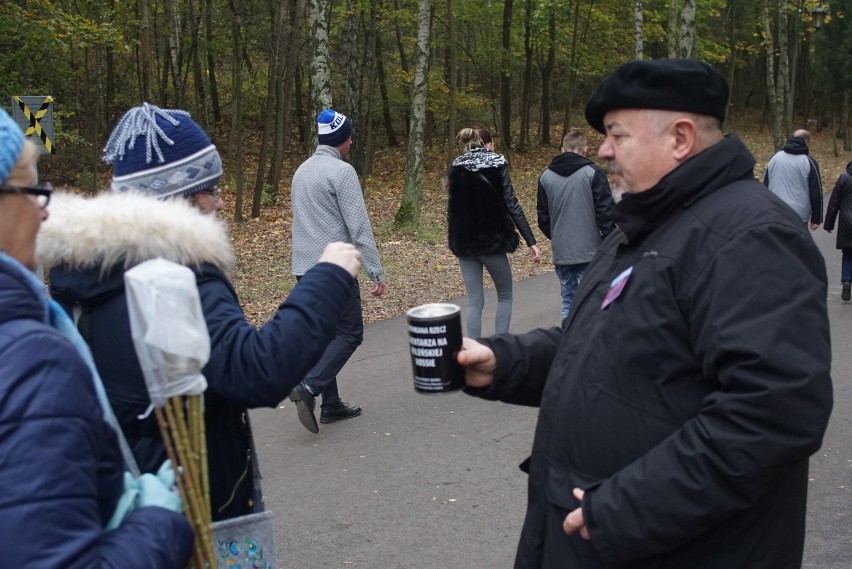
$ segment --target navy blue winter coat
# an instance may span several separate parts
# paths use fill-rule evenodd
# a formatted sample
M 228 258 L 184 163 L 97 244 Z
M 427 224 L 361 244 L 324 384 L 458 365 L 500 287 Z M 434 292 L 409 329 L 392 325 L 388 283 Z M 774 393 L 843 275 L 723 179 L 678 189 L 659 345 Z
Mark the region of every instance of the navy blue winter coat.
M 167 457 L 153 415 L 144 420 L 138 419 L 150 403 L 130 333 L 123 277 L 126 267 L 157 256 L 183 264 L 195 271 L 201 303 L 211 341 L 211 357 L 202 371 L 209 385 L 204 397 L 213 520 L 227 519 L 253 512 L 256 499 L 252 475 L 251 436 L 246 409 L 277 406 L 315 363 L 335 334 L 335 327 L 351 293 L 353 278 L 343 268 L 324 262 L 307 272 L 270 320 L 259 329 L 248 323 L 226 274 L 234 261 L 224 224 L 202 214 L 184 202 L 162 202 L 140 195 L 102 194 L 91 199 L 65 195 L 54 195 L 50 217 L 43 225 L 39 238 L 40 254 L 46 265 L 55 267 L 50 271 L 51 294 L 72 314 L 79 314 L 78 327 L 89 343 L 112 406 L 143 472 L 155 472 Z
M 123 463 L 114 430 L 106 423 L 95 393 L 90 371 L 69 340 L 46 323 L 46 299 L 22 272 L 27 269 L 0 258 L 0 534 L 3 540 L 1 567 L 77 568 L 120 567 L 124 569 L 185 568 L 193 543 L 193 534 L 183 515 L 156 506 L 134 510 L 115 531 L 103 532 L 123 491 Z

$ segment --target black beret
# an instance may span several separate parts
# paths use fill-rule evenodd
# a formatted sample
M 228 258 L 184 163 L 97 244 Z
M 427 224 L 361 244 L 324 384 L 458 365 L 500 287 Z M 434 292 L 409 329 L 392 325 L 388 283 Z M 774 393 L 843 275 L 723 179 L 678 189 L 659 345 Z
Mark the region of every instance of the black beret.
M 721 74 L 707 64 L 691 59 L 667 59 L 669 60 L 633 61 L 621 65 L 598 85 L 586 105 L 585 116 L 589 124 L 601 133 L 606 133 L 603 121 L 605 113 L 618 109 L 652 109 L 681 111 L 714 117 L 724 121 L 729 94 L 729 87 Z

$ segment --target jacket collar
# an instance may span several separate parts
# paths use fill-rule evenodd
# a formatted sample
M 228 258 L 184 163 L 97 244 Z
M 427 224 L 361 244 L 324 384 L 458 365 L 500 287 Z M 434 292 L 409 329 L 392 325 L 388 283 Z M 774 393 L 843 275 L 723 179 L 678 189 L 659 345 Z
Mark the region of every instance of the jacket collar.
M 38 238 L 38 257 L 47 268 L 62 265 L 69 269 L 99 268 L 102 273 L 108 272 L 118 265 L 129 267 L 150 259 L 159 257 L 187 266 L 199 266 L 206 263 L 212 264 L 227 274 L 233 270 L 234 258 L 225 223 L 212 216 L 203 214 L 186 200 L 178 198 L 162 201 L 137 193 L 102 193 L 89 198 L 66 192 L 57 192 L 52 198 L 49 218 L 42 223 Z
M 799 155 L 809 155 L 809 149 L 802 137 L 790 137 L 783 149 L 784 152 L 788 154 Z
M 656 186 L 646 191 L 627 195 L 613 208 L 613 219 L 624 232 L 629 241 L 654 230 L 667 220 L 676 210 L 688 208 L 697 200 L 737 180 L 754 177 L 753 170 L 755 159 L 737 136 L 728 134 L 723 140 L 689 159 L 663 177 Z

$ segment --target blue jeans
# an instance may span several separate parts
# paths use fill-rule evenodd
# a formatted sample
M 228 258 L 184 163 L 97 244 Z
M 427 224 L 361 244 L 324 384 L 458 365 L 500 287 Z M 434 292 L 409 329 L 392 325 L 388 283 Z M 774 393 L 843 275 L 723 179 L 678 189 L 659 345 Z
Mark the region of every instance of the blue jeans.
M 842 248 L 841 277 L 841 281 L 852 281 L 852 248 Z
M 326 348 L 318 363 L 309 371 L 304 380 L 313 393 L 322 395 L 322 407 L 333 407 L 340 403 L 337 381 L 337 375 L 342 369 L 348 360 L 362 342 L 364 329 L 359 285 L 356 279 L 353 285 L 353 291 L 349 305 L 337 325 L 335 337 Z
M 589 263 L 579 263 L 581 264 L 561 265 L 559 264 L 555 265 L 555 271 L 559 279 L 560 283 L 562 301 L 561 316 L 563 320 L 568 316 L 578 286 Z

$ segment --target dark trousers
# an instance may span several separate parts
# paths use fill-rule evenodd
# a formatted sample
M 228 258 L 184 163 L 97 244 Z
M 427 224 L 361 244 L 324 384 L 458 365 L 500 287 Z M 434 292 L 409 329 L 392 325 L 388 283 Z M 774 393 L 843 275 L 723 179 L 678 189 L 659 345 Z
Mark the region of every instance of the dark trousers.
M 322 395 L 322 407 L 334 407 L 341 401 L 338 390 L 337 375 L 363 340 L 363 320 L 359 285 L 356 279 L 353 285 L 353 292 L 348 306 L 337 325 L 335 337 L 327 347 L 318 363 L 307 374 L 304 381 L 313 393 Z

